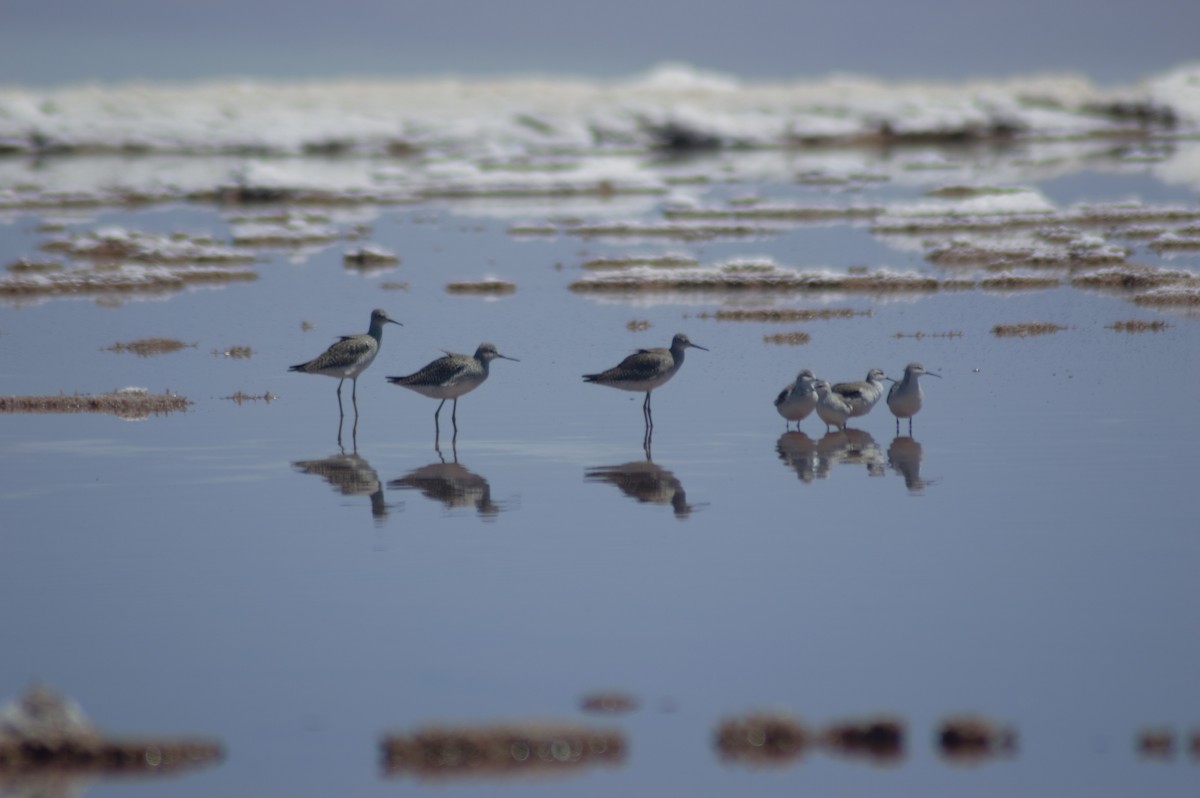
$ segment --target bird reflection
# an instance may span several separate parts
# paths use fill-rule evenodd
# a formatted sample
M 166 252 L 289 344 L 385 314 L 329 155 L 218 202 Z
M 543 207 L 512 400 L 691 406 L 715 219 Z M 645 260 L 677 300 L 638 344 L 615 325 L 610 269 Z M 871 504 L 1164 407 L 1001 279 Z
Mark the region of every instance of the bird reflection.
M 907 489 L 911 492 L 916 493 L 922 492 L 928 483 L 920 475 L 920 469 L 923 457 L 922 445 L 911 437 L 896 437 L 890 445 L 887 452 L 888 460 L 888 465 L 904 478 Z
M 655 464 L 650 458 L 647 447 L 647 458 L 619 465 L 594 467 L 585 470 L 585 482 L 606 482 L 617 486 L 623 493 L 641 503 L 669 504 L 673 507 L 675 516 L 680 519 L 687 518 L 695 507 L 688 504 L 683 486 L 673 473 Z
M 344 451 L 323 459 L 292 462 L 292 466 L 303 473 L 319 475 L 343 495 L 350 496 L 370 496 L 372 516 L 378 521 L 386 520 L 388 513 L 388 506 L 385 502 L 384 489 L 376 471 L 371 467 L 367 460 L 355 452 L 348 454 Z
M 776 444 L 776 451 L 785 465 L 795 470 L 799 479 L 805 483 L 811 483 L 815 479 L 814 461 L 818 445 L 806 433 L 798 432 L 787 432 L 780 436 Z
M 473 507 L 484 520 L 492 520 L 505 508 L 504 503 L 492 501 L 489 482 L 483 477 L 471 471 L 457 461 L 456 449 L 452 461 L 447 463 L 438 448 L 440 461 L 415 469 L 404 476 L 389 482 L 388 487 L 419 490 L 426 497 L 443 503 L 448 510 L 463 507 Z
M 827 478 L 834 465 L 865 465 L 870 476 L 881 476 L 886 473 L 884 453 L 870 434 L 864 430 L 853 428 L 825 434 L 816 444 L 816 475 L 821 478 Z

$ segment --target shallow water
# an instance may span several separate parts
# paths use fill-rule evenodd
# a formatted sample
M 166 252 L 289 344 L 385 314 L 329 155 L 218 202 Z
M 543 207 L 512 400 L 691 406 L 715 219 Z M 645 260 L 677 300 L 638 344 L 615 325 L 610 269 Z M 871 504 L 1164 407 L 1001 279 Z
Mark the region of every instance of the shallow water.
M 230 753 L 222 765 L 169 781 L 100 782 L 88 795 L 389 794 L 406 787 L 380 775 L 378 737 L 440 721 L 471 724 L 545 717 L 621 727 L 630 737 L 627 761 L 545 781 L 449 781 L 442 792 L 598 795 L 617 792 L 1052 795 L 1192 795 L 1200 772 L 1194 759 L 1143 761 L 1134 748 L 1142 727 L 1198 728 L 1200 545 L 1194 522 L 1192 449 L 1199 436 L 1198 317 L 1139 308 L 1122 296 L 1071 289 L 907 295 L 793 295 L 768 301 L 785 307 L 845 306 L 872 314 L 792 325 L 715 321 L 713 310 L 756 304 L 741 292 L 595 296 L 567 291 L 586 257 L 668 251 L 694 254 L 704 263 L 751 255 L 841 270 L 863 263 L 937 271 L 859 224 L 799 225 L 773 236 L 692 243 L 508 235 L 509 223 L 554 215 L 656 219 L 657 199 L 482 201 L 365 209 L 371 241 L 399 254 L 400 266 L 366 274 L 342 266 L 344 242 L 303 251 L 266 250 L 256 282 L 109 304 L 78 298 L 0 305 L 4 394 L 100 393 L 132 384 L 192 398 L 188 412 L 134 422 L 98 415 L 0 415 L 5 530 L 0 537 L 0 601 L 6 609 L 0 692 L 13 696 L 36 678 L 74 696 L 101 727 L 120 733 L 196 733 L 220 737 Z M 909 722 L 908 757 L 883 769 L 817 754 L 790 766 L 759 771 L 720 763 L 711 736 L 720 719 L 762 708 L 791 711 L 813 724 L 889 712 Z M 835 380 L 858 379 L 873 365 L 897 375 L 913 359 L 935 372 L 910 439 L 880 406 L 851 433 L 825 435 L 815 416 L 787 434 L 770 401 L 802 366 Z M 495 361 L 489 382 L 459 402 L 457 442 L 434 447 L 433 401 L 386 384 L 384 375 L 411 373 L 445 349 L 468 352 L 486 339 L 521 362 Z M 578 375 L 613 365 L 636 346 L 665 346 L 678 330 L 704 346 L 655 397 L 652 463 L 642 448 L 641 396 L 584 384 Z M 1058 203 L 1122 200 L 1197 203 L 1194 191 L 1162 183 L 1159 166 L 1101 162 L 1089 170 L 1022 177 Z M 381 352 L 340 432 L 333 380 L 286 372 L 344 334 L 364 332 L 371 307 L 382 307 L 405 325 L 386 329 Z M 974 711 L 1017 728 L 1019 754 L 975 767 L 949 766 L 936 756 L 932 731 L 944 715 Z M 91 211 L 68 225 L 228 234 L 228 222 L 210 206 L 173 205 Z M 704 203 L 741 194 L 814 201 L 829 191 L 761 177 L 695 188 Z M 37 252 L 39 214 L 21 213 L 0 228 L 4 261 Z M 601 688 L 638 696 L 640 710 L 618 718 L 583 715 L 579 698 Z M 513 281 L 517 293 L 497 299 L 446 294 L 444 283 L 487 276 Z M 103 348 L 150 335 L 177 338 L 196 347 L 149 358 Z M 946 177 L 911 177 L 862 191 L 869 202 L 913 198 Z M 1066 331 L 1016 340 L 992 336 L 993 324 L 1052 320 Z M 1167 320 L 1165 331 L 1126 335 L 1105 326 L 1126 319 Z M 768 345 L 762 335 L 799 328 L 813 336 L 806 347 Z M 752 155 L 726 155 L 712 173 L 758 170 Z M 235 344 L 254 349 L 248 360 L 213 355 Z M 1169 265 L 1196 271 L 1196 255 L 1182 254 Z M 234 404 L 235 391 L 278 398 Z M 1141 248 L 1136 262 L 1169 262 Z M 1015 158 L 994 167 L 1010 181 Z

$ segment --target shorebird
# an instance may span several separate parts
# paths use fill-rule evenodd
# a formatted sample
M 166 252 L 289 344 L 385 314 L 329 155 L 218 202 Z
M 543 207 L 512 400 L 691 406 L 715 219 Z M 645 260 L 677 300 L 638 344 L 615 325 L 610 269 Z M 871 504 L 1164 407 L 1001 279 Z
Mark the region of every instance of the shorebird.
M 457 433 L 456 410 L 458 398 L 480 386 L 489 377 L 489 363 L 496 358 L 518 361 L 499 352 L 494 344 L 485 342 L 480 344 L 473 356 L 448 352 L 411 375 L 386 377 L 389 382 L 407 388 L 427 397 L 441 399 L 435 414 L 435 437 L 440 436 L 439 414 L 446 400 L 453 399 L 452 414 L 452 423 Z
M 898 436 L 900 427 L 900 418 L 907 418 L 909 422 L 909 431 L 910 437 L 912 432 L 912 417 L 921 409 L 923 401 L 923 392 L 919 383 L 919 377 L 926 375 L 940 378 L 939 374 L 928 372 L 920 363 L 912 362 L 905 367 L 903 378 L 899 381 L 892 380 L 893 384 L 888 391 L 887 402 L 889 408 L 896 417 L 896 431 Z
M 777 411 L 787 422 L 796 421 L 799 429 L 799 422 L 808 416 L 816 408 L 817 398 L 813 385 L 815 380 L 812 370 L 806 368 L 800 371 L 795 381 L 784 388 L 778 395 L 774 402 Z
M 866 416 L 884 394 L 886 376 L 883 371 L 877 368 L 871 368 L 864 381 L 845 382 L 832 385 L 831 389 L 833 393 L 842 397 L 851 407 L 850 417 Z
M 341 389 L 345 378 L 353 379 L 352 400 L 357 415 L 356 392 L 357 377 L 370 366 L 378 353 L 384 324 L 391 323 L 401 326 L 399 322 L 391 319 L 383 309 L 375 309 L 371 313 L 369 330 L 366 334 L 343 336 L 323 353 L 310 361 L 289 367 L 289 371 L 318 374 L 339 378 L 337 393 L 339 409 L 341 413 Z
M 816 411 L 818 415 L 825 424 L 828 432 L 830 425 L 844 431 L 846 427 L 846 421 L 853 416 L 853 407 L 843 396 L 833 391 L 828 381 L 824 380 L 817 380 L 814 385 L 818 400 L 816 406 Z
M 650 401 L 652 391 L 670 380 L 683 364 L 685 357 L 685 350 L 690 347 L 708 351 L 705 347 L 695 344 L 682 332 L 674 336 L 670 348 L 641 349 L 627 357 L 616 366 L 600 373 L 583 375 L 584 381 L 635 392 L 645 392 L 643 415 L 649 431 L 653 426 Z

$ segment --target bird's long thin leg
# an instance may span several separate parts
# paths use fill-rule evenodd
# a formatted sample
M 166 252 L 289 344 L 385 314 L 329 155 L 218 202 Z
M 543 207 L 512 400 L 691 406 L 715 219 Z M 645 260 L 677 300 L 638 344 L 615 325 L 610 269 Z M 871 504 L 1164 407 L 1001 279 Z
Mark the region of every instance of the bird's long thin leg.
M 452 408 L 452 424 L 456 432 L 457 430 L 456 412 L 457 406 L 457 397 L 455 397 L 453 401 Z
M 649 429 L 653 429 L 653 423 L 651 405 L 651 392 L 647 391 L 643 407 L 644 418 Z
M 912 437 L 912 426 L 913 420 L 911 416 L 910 415 L 909 422 L 909 437 Z
M 343 377 L 339 382 L 336 393 L 338 401 L 339 409 L 339 417 L 343 416 L 344 414 L 341 396 L 342 383 L 345 381 Z
M 897 416 L 895 421 L 896 425 L 896 435 L 898 438 L 900 431 L 900 423 L 899 416 Z M 910 422 L 911 424 L 911 420 L 910 418 Z
M 439 404 L 435 412 L 435 437 L 440 434 L 440 430 L 439 419 L 440 411 L 446 400 L 444 398 Z
M 356 418 L 357 418 L 358 410 L 356 399 L 356 395 L 357 377 L 352 378 L 352 401 L 355 411 Z

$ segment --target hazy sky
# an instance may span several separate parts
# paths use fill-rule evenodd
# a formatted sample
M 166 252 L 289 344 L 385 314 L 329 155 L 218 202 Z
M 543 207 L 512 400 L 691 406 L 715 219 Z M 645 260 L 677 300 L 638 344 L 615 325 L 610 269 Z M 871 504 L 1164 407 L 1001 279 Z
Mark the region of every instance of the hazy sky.
M 734 0 L 724 3 L 677 0 L 610 0 L 582 3 L 565 0 L 340 0 L 0 0 L 0 84 L 43 85 L 94 80 L 185 80 L 216 76 L 325 77 L 367 75 L 560 73 L 609 77 L 631 75 L 662 61 L 681 61 L 750 78 L 820 77 L 836 71 L 901 78 L 928 77 L 955 79 L 1069 70 L 1085 73 L 1100 83 L 1131 82 L 1186 61 L 1200 59 L 1200 2 L 1185 0 L 1006 0 L 997 3 L 962 0 L 847 0 L 823 3 L 780 0 Z

